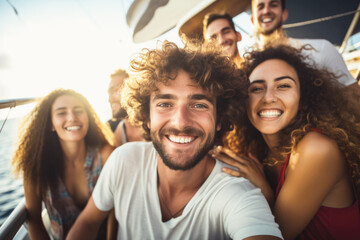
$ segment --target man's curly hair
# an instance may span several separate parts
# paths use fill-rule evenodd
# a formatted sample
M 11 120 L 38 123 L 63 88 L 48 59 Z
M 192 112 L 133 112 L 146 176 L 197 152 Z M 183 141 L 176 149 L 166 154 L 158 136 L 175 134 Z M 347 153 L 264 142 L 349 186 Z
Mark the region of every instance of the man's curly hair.
M 216 103 L 217 123 L 220 123 L 221 129 L 216 135 L 216 143 L 221 143 L 221 139 L 224 133 L 232 129 L 236 114 L 233 113 L 240 111 L 245 115 L 245 108 L 237 108 L 234 106 L 239 105 L 236 101 L 245 100 L 246 92 L 244 85 L 245 81 L 240 81 L 244 76 L 236 68 L 235 64 L 227 57 L 221 55 L 219 49 L 210 44 L 202 45 L 199 43 L 187 42 L 185 48 L 180 48 L 171 42 L 165 41 L 160 48 L 151 50 L 145 49 L 135 58 L 131 62 L 131 70 L 134 74 L 127 80 L 122 92 L 122 104 L 127 109 L 130 123 L 143 127 L 145 139 L 150 140 L 150 130 L 147 125 L 150 121 L 150 96 L 152 92 L 157 91 L 157 87 L 159 83 L 166 84 L 169 80 L 175 80 L 178 70 L 182 69 L 190 75 L 191 79 L 212 96 L 216 96 Z
M 314 68 L 315 64 L 302 53 L 312 48 L 306 45 L 299 49 L 284 45 L 267 46 L 263 51 L 255 51 L 245 54 L 246 60 L 242 63 L 242 68 L 248 79 L 253 70 L 260 64 L 270 59 L 279 59 L 284 61 L 295 69 L 299 78 L 300 86 L 300 96 L 299 109 L 297 114 L 290 124 L 280 132 L 280 142 L 277 148 L 278 156 L 276 159 L 268 159 L 269 149 L 264 140 L 261 134 L 250 122 L 247 116 L 243 115 L 238 115 L 238 121 L 233 131 L 226 136 L 225 145 L 237 153 L 251 153 L 266 164 L 273 165 L 284 162 L 287 156 L 297 145 L 302 138 L 309 132 L 318 129 L 325 135 L 336 141 L 341 151 L 344 155 L 351 174 L 352 179 L 357 188 L 359 196 L 360 182 L 360 110 L 357 103 L 353 103 L 344 93 L 344 86 L 337 81 L 338 76 L 324 69 L 320 69 Z

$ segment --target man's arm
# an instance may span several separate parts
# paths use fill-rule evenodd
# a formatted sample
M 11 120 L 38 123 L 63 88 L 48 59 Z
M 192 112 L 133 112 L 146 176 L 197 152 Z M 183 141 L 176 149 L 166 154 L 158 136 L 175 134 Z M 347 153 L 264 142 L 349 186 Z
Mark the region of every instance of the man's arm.
M 113 240 L 117 239 L 118 222 L 117 221 L 115 217 L 115 209 L 112 209 L 108 217 L 107 226 L 107 234 L 106 236 L 107 240 Z
M 98 209 L 95 204 L 92 197 L 91 197 L 88 202 L 85 208 L 79 216 L 72 227 L 66 239 L 69 240 L 73 239 L 75 240 L 82 239 L 86 240 L 91 239 L 96 239 L 97 234 L 100 226 L 109 213 L 110 211 L 105 212 Z
M 318 54 L 320 54 L 321 61 L 320 66 L 320 67 L 324 67 L 338 75 L 339 75 L 338 80 L 340 82 L 346 86 L 354 85 L 355 83 L 355 86 L 357 82 L 351 74 L 348 69 L 344 60 L 342 56 L 334 46 L 333 44 L 326 40 L 322 40 L 322 48 Z M 320 63 L 315 63 L 318 64 Z

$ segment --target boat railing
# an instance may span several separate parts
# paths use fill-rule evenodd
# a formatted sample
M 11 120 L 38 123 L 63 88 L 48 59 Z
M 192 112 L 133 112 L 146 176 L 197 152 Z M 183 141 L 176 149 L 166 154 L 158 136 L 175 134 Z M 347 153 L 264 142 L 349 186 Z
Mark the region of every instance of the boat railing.
M 10 108 L 8 109 L 16 108 L 14 107 L 30 103 L 35 101 L 39 98 L 19 98 L 15 99 L 4 99 L 0 100 L 0 109 Z M 0 134 L 4 126 L 9 115 L 10 111 L 9 110 L 8 114 L 4 120 L 0 128 Z
M 30 240 L 28 232 L 26 220 L 28 219 L 28 215 L 25 206 L 25 198 L 22 199 L 6 220 L 0 227 L 0 240 L 7 240 L 11 239 L 16 240 Z M 49 216 L 47 211 L 43 203 L 43 207 L 41 215 L 44 226 L 48 233 L 50 232 L 51 224 Z M 53 239 L 51 235 L 49 239 Z
M 27 104 L 33 102 L 37 100 L 37 98 L 18 98 L 16 99 L 6 99 L 0 100 L 0 109 L 7 108 L 13 108 L 17 106 Z
M 25 208 L 25 199 L 24 197 L 3 224 L 1 225 L 0 230 L 0 240 L 17 239 L 29 239 L 29 237 L 26 229 L 24 225 L 25 222 L 27 218 L 27 212 Z
M 26 227 L 27 212 L 25 206 L 25 198 L 23 198 L 16 207 L 7 218 L 0 228 L 0 240 L 6 240 L 10 239 L 21 240 L 30 239 Z M 33 102 L 37 100 L 37 98 L 19 98 L 17 99 L 8 99 L 0 100 L 0 109 L 9 108 L 14 108 L 14 107 L 26 104 Z M 0 131 L 1 133 L 2 128 L 5 124 L 7 117 L 3 121 Z

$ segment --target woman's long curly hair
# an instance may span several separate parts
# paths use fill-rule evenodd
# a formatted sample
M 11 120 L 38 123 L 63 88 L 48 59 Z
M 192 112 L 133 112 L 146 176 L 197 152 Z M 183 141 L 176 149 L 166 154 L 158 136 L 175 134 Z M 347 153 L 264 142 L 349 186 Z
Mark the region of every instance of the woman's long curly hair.
M 57 133 L 52 130 L 52 123 L 51 110 L 54 102 L 59 96 L 68 95 L 75 97 L 84 105 L 89 121 L 89 127 L 85 139 L 85 143 L 86 147 L 102 147 L 107 144 L 112 145 L 112 131 L 104 124 L 103 124 L 86 98 L 72 89 L 56 89 L 40 100 L 36 106 L 24 119 L 20 127 L 20 133 L 18 145 L 12 161 L 13 168 L 15 173 L 23 175 L 24 181 L 28 181 L 35 186 L 38 194 L 43 197 L 49 189 L 56 189 L 59 178 L 63 178 L 64 174 L 64 156 Z
M 212 45 L 202 45 L 196 42 L 188 42 L 184 48 L 179 48 L 173 43 L 164 40 L 161 48 L 151 50 L 145 49 L 135 58 L 131 62 L 131 69 L 134 74 L 127 80 L 122 92 L 122 104 L 126 109 L 128 113 L 130 122 L 143 127 L 145 139 L 150 140 L 150 129 L 147 127 L 150 120 L 150 94 L 156 90 L 159 83 L 165 84 L 169 81 L 175 79 L 179 69 L 181 69 L 188 73 L 193 81 L 195 82 L 212 96 L 216 96 L 217 122 L 221 124 L 221 130 L 216 133 L 216 143 L 221 143 L 222 137 L 225 133 L 233 128 L 233 122 L 230 120 L 235 119 L 235 112 L 240 111 L 236 103 L 237 99 L 241 99 L 245 100 L 246 94 L 245 81 L 240 81 L 240 79 L 246 77 L 241 72 L 237 70 L 235 65 L 230 58 L 220 55 L 221 50 Z M 240 110 L 245 114 L 245 107 Z
M 339 83 L 336 75 L 324 69 L 318 69 L 314 68 L 315 64 L 301 53 L 311 49 L 311 46 L 307 46 L 297 49 L 284 45 L 273 45 L 266 48 L 262 51 L 255 51 L 245 54 L 246 60 L 242 63 L 242 68 L 248 79 L 253 70 L 260 64 L 271 59 L 279 59 L 284 61 L 295 69 L 299 78 L 300 86 L 300 96 L 299 109 L 297 114 L 289 125 L 280 131 L 280 141 L 276 151 L 276 158 L 268 158 L 269 150 L 261 134 L 250 122 L 247 115 L 239 115 L 237 123 L 234 130 L 224 138 L 226 146 L 235 152 L 240 153 L 251 153 L 264 162 L 264 164 L 273 165 L 284 162 L 287 156 L 297 145 L 306 134 L 314 129 L 318 129 L 325 135 L 336 141 L 340 150 L 343 154 L 346 160 L 354 184 L 357 188 L 358 196 L 360 191 L 360 114 L 359 103 L 353 102 L 344 93 L 344 86 Z

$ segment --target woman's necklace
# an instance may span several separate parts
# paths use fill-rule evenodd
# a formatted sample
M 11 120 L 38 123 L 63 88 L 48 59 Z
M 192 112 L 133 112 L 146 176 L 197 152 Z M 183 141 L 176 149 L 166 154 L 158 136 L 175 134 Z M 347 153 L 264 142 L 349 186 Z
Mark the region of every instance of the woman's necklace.
M 181 208 L 173 214 L 171 212 L 164 199 L 163 198 L 161 189 L 160 191 L 160 186 L 159 189 L 159 194 L 160 200 L 168 213 L 170 215 L 170 219 L 173 218 L 177 217 L 178 214 L 186 207 L 187 203 Z

